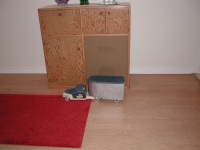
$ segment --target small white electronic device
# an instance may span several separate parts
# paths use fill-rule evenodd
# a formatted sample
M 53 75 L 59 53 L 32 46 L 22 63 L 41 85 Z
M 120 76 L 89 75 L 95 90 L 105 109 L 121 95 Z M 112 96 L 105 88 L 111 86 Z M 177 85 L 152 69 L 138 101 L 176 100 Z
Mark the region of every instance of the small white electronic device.
M 115 5 L 119 4 L 118 1 L 119 0 L 100 0 L 99 3 L 101 5 Z

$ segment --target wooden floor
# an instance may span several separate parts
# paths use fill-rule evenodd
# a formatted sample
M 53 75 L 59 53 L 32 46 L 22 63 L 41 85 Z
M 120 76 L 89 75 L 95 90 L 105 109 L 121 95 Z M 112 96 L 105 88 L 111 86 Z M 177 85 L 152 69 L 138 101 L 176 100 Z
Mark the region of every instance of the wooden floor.
M 200 81 L 192 75 L 131 75 L 131 85 L 130 90 L 125 91 L 125 100 L 118 103 L 102 100 L 99 102 L 92 102 L 85 132 L 83 143 L 81 150 L 200 150 Z M 39 75 L 0 75 L 0 93 L 52 94 L 62 94 L 63 89 L 48 89 L 46 75 Z M 68 148 L 41 147 L 27 146 L 5 145 L 0 145 L 0 150 L 60 150 Z

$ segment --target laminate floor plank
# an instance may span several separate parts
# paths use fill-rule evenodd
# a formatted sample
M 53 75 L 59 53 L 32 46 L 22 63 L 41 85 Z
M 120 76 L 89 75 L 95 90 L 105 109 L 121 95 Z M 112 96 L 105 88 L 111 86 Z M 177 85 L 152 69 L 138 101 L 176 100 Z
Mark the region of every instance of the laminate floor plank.
M 87 122 L 83 143 L 81 150 L 199 150 L 200 148 L 200 83 L 192 74 L 166 75 L 154 75 L 131 75 L 130 79 L 131 81 L 130 89 L 125 89 L 125 96 L 124 100 L 118 103 L 108 100 L 101 100 L 98 102 L 92 102 Z M 0 74 L 0 93 L 17 94 L 43 94 L 62 95 L 64 88 L 54 89 L 49 89 L 47 80 L 45 74 Z M 50 147 L 30 146 L 8 145 L 0 145 L 0 150 L 60 150 L 64 149 L 75 150 L 74 148 L 62 148 Z

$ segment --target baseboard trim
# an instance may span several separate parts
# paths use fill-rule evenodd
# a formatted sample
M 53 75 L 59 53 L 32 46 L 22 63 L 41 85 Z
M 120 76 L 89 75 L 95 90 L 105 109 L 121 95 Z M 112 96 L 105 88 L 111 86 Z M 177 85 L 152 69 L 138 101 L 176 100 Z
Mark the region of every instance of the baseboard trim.
M 162 68 L 164 69 L 156 68 L 138 68 L 132 69 L 130 70 L 130 74 L 185 74 L 198 73 L 199 67 L 192 67 L 184 68 L 180 68 L 176 67 L 178 68 Z
M 35 73 L 46 73 L 46 68 L 2 68 L 4 69 L 0 68 L 0 73 L 3 74 L 10 74 L 13 73 L 13 74 L 17 73 L 15 74 L 20 73 L 28 74 Z
M 130 74 L 185 74 L 198 73 L 199 67 L 190 67 L 192 68 L 178 69 L 175 68 L 171 69 L 160 69 L 152 68 L 154 69 L 150 68 L 135 68 L 130 70 Z M 0 68 L 0 72 L 1 74 L 18 73 L 26 73 L 24 74 L 33 73 L 46 73 L 46 68 Z

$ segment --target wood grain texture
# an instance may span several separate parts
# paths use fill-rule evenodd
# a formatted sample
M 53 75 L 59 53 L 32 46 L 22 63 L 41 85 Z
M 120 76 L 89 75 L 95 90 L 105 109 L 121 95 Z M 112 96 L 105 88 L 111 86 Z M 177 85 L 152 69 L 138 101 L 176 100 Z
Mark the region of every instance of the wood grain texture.
M 40 19 L 41 29 L 43 36 L 60 35 L 77 35 L 81 34 L 81 23 L 80 10 L 78 9 L 68 9 L 67 11 L 62 9 L 56 9 L 49 11 L 39 10 L 39 15 Z
M 188 74 L 182 75 L 134 75 L 136 74 L 130 76 L 130 89 L 125 89 L 125 99 L 118 103 L 112 101 L 102 100 L 98 102 L 92 102 L 88 118 L 82 146 L 81 150 L 199 150 L 200 148 L 200 97 L 200 84 L 193 76 Z M 48 82 L 45 74 L 0 74 L 0 93 L 9 94 L 15 93 L 16 94 L 57 94 L 62 95 L 64 88 L 48 89 Z M 5 145 L 1 144 L 0 147 L 1 150 L 61 150 L 62 148 L 52 147 L 6 145 Z M 80 150 L 81 149 L 68 148 L 64 148 L 68 150 Z
M 116 8 L 113 7 L 106 9 L 106 33 L 111 34 L 128 34 L 129 32 L 129 27 L 130 29 L 129 23 L 130 25 L 129 21 L 130 23 L 129 16 L 129 9 L 127 7 L 121 8 Z
M 78 5 L 57 6 L 51 6 L 38 9 L 44 51 L 49 84 L 50 87 L 66 86 L 70 87 L 76 85 L 74 84 L 86 83 L 87 76 L 86 75 L 85 54 L 85 36 L 114 36 L 112 37 L 121 36 L 128 36 L 128 44 L 130 44 L 130 3 L 123 3 L 119 5 L 113 5 L 107 6 L 99 5 L 95 4 L 86 6 L 86 7 Z M 129 87 L 129 68 L 130 61 L 129 57 L 130 53 L 130 46 L 128 46 L 128 59 L 127 57 L 128 65 L 123 68 L 128 68 L 124 72 L 126 80 L 126 86 Z
M 130 22 L 129 17 L 129 8 L 125 7 L 115 8 L 117 7 L 107 7 L 109 8 L 93 9 L 89 8 L 81 9 L 82 11 L 81 15 L 82 15 L 82 24 L 84 34 L 128 34 L 129 32 L 129 26 Z
M 74 86 L 77 84 L 86 84 L 85 73 L 85 66 L 83 58 L 84 57 L 83 50 L 83 45 L 82 38 L 78 36 L 71 37 L 67 37 L 63 36 L 62 37 L 58 36 L 57 37 L 53 37 L 46 40 L 44 47 L 45 58 L 47 71 L 48 75 L 49 85 L 50 87 L 65 86 Z
M 85 8 L 81 9 L 82 22 L 82 26 L 83 32 L 85 34 L 105 34 L 105 29 L 106 31 L 105 27 L 106 23 L 105 18 L 105 9 L 98 9 Z

